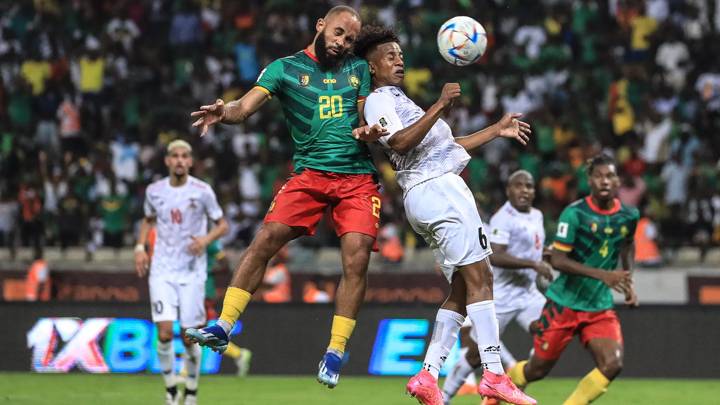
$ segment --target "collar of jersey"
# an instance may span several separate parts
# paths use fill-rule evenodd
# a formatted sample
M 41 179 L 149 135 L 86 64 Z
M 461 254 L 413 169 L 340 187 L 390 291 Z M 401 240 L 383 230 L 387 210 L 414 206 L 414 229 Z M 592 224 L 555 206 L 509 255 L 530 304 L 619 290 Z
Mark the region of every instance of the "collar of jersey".
M 314 62 L 319 63 L 317 56 L 310 52 L 311 51 L 307 48 L 306 47 L 303 51 L 306 56 L 307 56 L 314 61 Z
M 592 200 L 591 196 L 586 196 L 585 200 L 589 207 L 595 212 L 602 215 L 611 215 L 616 213 L 620 211 L 621 207 L 621 203 L 620 203 L 619 199 L 615 198 L 613 200 L 613 207 L 605 210 L 596 205 Z

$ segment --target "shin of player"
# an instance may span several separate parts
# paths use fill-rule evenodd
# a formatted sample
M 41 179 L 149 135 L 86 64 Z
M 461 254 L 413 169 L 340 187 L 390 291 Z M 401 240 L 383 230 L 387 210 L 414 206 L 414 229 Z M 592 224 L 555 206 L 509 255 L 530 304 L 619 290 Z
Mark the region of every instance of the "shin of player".
M 373 178 L 375 170 L 365 141 L 374 141 L 384 131 L 370 131 L 357 138 L 352 138 L 352 130 L 359 125 L 365 97 L 370 93 L 370 78 L 367 63 L 350 52 L 361 28 L 359 13 L 347 6 L 336 6 L 316 22 L 316 37 L 307 48 L 293 55 L 275 60 L 263 70 L 254 87 L 243 97 L 226 105 L 220 99 L 213 105 L 204 106 L 191 115 L 198 120 L 193 124 L 204 134 L 210 126 L 218 122 L 232 124 L 244 121 L 271 97 L 276 97 L 282 105 L 290 133 L 295 145 L 294 174 L 277 194 L 266 215 L 264 223 L 243 255 L 225 296 L 218 325 L 186 332 L 196 341 L 221 352 L 226 347 L 229 333 L 262 281 L 269 260 L 287 242 L 302 235 L 312 234 L 327 208 L 331 211 L 341 245 L 343 273 L 336 295 L 336 310 L 332 323 L 330 340 L 318 370 L 318 381 L 332 388 L 337 384 L 346 344 L 353 332 L 356 317 L 365 294 L 367 267 L 377 232 L 381 202 L 377 185 Z
M 552 265 L 562 273 L 550 286 L 546 294 L 548 301 L 543 311 L 534 340 L 534 352 L 529 360 L 519 362 L 509 373 L 518 386 L 541 379 L 550 371 L 561 354 L 574 335 L 578 334 L 583 344 L 592 354 L 596 365 L 580 382 L 565 404 L 570 405 L 588 404 L 604 393 L 612 380 L 621 372 L 623 359 L 623 339 L 619 320 L 613 308 L 613 300 L 610 289 L 624 293 L 627 305 L 636 306 L 637 301 L 632 282 L 632 251 L 633 237 L 639 215 L 637 209 L 625 206 L 615 197 L 619 182 L 614 162 L 611 157 L 601 154 L 588 161 L 588 180 L 592 194 L 568 206 L 561 214 L 553 246 Z M 616 270 L 619 258 L 623 269 Z
M 152 318 L 158 329 L 158 354 L 166 389 L 166 401 L 169 405 L 178 403 L 179 397 L 176 386 L 173 339 L 173 323 L 178 319 L 182 329 L 200 326 L 206 321 L 204 303 L 206 271 L 206 246 L 224 234 L 228 227 L 214 193 L 209 185 L 189 175 L 192 164 L 191 147 L 186 141 L 177 140 L 168 144 L 165 162 L 169 170 L 169 176 L 153 183 L 147 187 L 144 208 L 145 213 L 135 250 L 135 265 L 138 276 L 143 277 L 149 273 L 149 284 Z M 184 404 L 196 404 L 201 351 L 198 345 L 184 338 L 185 351 L 183 356 L 187 372 Z M 215 224 L 208 232 L 207 221 L 208 217 Z M 148 241 L 151 248 L 150 252 L 145 252 Z M 156 236 L 148 238 L 152 234 Z
M 434 249 L 435 256 L 451 286 L 450 295 L 438 311 L 432 336 L 421 371 L 408 382 L 406 391 L 422 403 L 428 405 L 442 404 L 442 395 L 437 384 L 437 378 L 451 348 L 457 340 L 458 331 L 467 315 L 477 328 L 477 342 L 483 357 L 484 374 L 480 386 L 481 394 L 520 404 L 535 404 L 533 400 L 516 388 L 505 374 L 501 364 L 499 339 L 492 287 L 493 278 L 487 258 L 492 252 L 472 194 L 459 174 L 470 159 L 468 152 L 501 135 L 526 143 L 529 126 L 517 120 L 517 115 L 509 114 L 494 126 L 466 137 L 454 138 L 449 126 L 440 118 L 462 93 L 457 83 L 446 84 L 438 101 L 426 111 L 419 108 L 400 88 L 404 77 L 404 66 L 402 50 L 394 33 L 381 27 L 365 27 L 356 47 L 356 53 L 368 59 L 374 90 L 367 99 L 365 110 L 368 126 L 355 129 L 361 133 L 377 127 L 383 127 L 388 133 L 379 139 L 397 172 L 397 180 L 404 193 L 405 212 L 411 225 Z
M 543 260 L 544 244 L 545 237 L 542 212 L 532 207 L 535 183 L 532 175 L 528 171 L 520 170 L 509 175 L 506 193 L 508 199 L 491 218 L 489 240 L 494 253 L 490 258 L 493 267 L 494 281 L 493 290 L 499 326 L 501 335 L 511 321 L 516 321 L 521 328 L 529 332 L 531 323 L 539 317 L 546 300 L 536 286 L 536 278 L 540 276 L 552 280 L 551 266 Z M 454 396 L 467 375 L 476 367 L 480 367 L 482 354 L 473 347 L 467 351 L 466 355 L 452 371 L 446 380 L 443 389 L 446 400 Z M 505 366 L 512 367 L 516 362 L 511 353 L 501 343 L 501 357 Z M 474 336 L 474 326 L 470 336 Z

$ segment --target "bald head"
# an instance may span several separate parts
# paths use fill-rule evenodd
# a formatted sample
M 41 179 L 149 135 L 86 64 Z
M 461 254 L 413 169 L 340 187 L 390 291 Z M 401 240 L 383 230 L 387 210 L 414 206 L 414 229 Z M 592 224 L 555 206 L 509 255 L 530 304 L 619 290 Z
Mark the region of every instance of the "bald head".
M 332 8 L 328 11 L 324 18 L 326 21 L 333 16 L 342 13 L 348 13 L 352 15 L 356 19 L 360 22 L 361 18 L 359 14 L 356 10 L 351 7 L 343 5 L 339 5 Z
M 319 19 L 316 23 L 316 35 L 313 42 L 311 51 L 315 53 L 319 63 L 325 69 L 338 67 L 347 56 L 350 55 L 355 42 L 359 35 L 361 28 L 361 22 L 359 14 L 353 8 L 346 6 L 336 6 L 329 10 L 325 17 Z
M 529 212 L 533 203 L 535 195 L 535 186 L 532 174 L 524 170 L 519 170 L 514 172 L 509 176 L 506 191 L 507 196 L 510 203 L 515 209 L 521 212 Z

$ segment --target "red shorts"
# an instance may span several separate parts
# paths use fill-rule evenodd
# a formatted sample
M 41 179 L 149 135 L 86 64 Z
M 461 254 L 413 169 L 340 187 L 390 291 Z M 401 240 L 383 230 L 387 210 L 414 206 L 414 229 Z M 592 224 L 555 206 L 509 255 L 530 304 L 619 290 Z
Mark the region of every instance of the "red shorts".
M 357 232 L 376 238 L 379 226 L 381 202 L 378 187 L 371 174 L 343 174 L 306 169 L 301 173 L 295 175 L 289 179 L 276 195 L 263 222 L 278 222 L 289 226 L 306 228 L 306 234 L 314 235 L 318 223 L 322 218 L 326 208 L 330 207 L 336 234 L 341 236 L 349 232 Z
M 586 345 L 593 339 L 601 338 L 614 340 L 623 345 L 623 339 L 619 320 L 614 310 L 606 310 L 595 312 L 577 311 L 557 304 L 548 300 L 542 312 L 540 319 L 536 323 L 537 330 L 534 331 L 534 347 L 535 355 L 544 360 L 556 360 L 570 342 L 575 334 L 579 334 L 582 344 Z

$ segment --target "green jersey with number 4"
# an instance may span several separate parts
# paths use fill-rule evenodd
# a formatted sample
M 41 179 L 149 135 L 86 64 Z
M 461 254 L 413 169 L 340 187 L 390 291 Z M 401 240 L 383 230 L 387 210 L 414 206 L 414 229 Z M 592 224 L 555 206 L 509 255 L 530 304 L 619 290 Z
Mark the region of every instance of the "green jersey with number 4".
M 290 56 L 278 59 L 269 64 L 261 73 L 256 83 L 256 87 L 279 99 L 295 146 L 294 162 L 296 172 L 300 172 L 305 168 L 309 168 L 337 173 L 361 174 L 374 173 L 375 171 L 366 143 L 353 139 L 352 130 L 359 125 L 358 101 L 366 97 L 370 92 L 371 81 L 367 61 L 353 56 L 346 57 L 340 66 L 332 70 L 323 70 L 314 56 L 305 50 Z
M 560 217 L 553 248 L 568 253 L 568 257 L 587 266 L 611 271 L 617 268 L 621 248 L 632 241 L 639 216 L 638 209 L 623 205 L 617 198 L 613 202 L 613 207 L 607 210 L 602 210 L 594 204 L 590 197 L 577 201 L 565 208 Z M 562 273 L 552 284 L 546 293 L 547 297 L 558 304 L 575 310 L 593 312 L 613 308 L 612 294 L 609 287 L 600 280 L 580 275 Z

